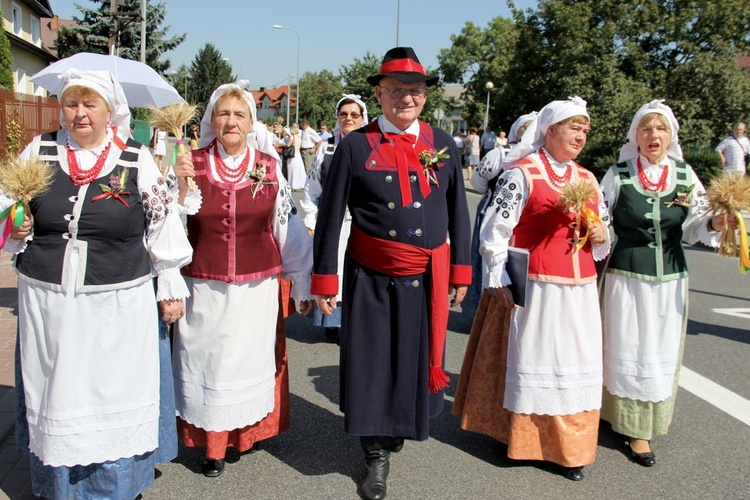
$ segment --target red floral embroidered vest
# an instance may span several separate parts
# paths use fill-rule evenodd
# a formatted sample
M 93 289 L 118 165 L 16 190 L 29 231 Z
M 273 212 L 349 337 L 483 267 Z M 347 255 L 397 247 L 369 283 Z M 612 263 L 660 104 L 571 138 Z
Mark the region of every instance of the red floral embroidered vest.
M 529 271 L 529 279 L 566 284 L 577 285 L 593 282 L 597 279 L 590 241 L 579 250 L 575 250 L 575 246 L 572 242 L 576 232 L 581 231 L 581 227 L 575 227 L 575 215 L 571 212 L 564 212 L 556 206 L 561 194 L 549 181 L 543 168 L 528 157 L 515 165 L 523 171 L 530 190 L 529 197 L 518 224 L 514 229 L 514 246 L 530 250 Z M 589 208 L 598 213 L 599 193 L 597 181 L 590 172 L 574 162 L 577 179 L 587 179 L 597 186 L 597 199 L 586 204 Z

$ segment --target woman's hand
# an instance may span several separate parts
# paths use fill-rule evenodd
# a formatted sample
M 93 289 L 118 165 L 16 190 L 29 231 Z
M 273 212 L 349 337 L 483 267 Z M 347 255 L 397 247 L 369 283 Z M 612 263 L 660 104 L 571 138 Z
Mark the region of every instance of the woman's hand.
M 306 315 L 312 311 L 314 301 L 312 300 L 303 300 L 301 301 L 300 302 L 300 306 L 299 313 L 303 315 Z
M 184 303 L 182 299 L 167 299 L 160 302 L 161 309 L 162 313 L 161 318 L 169 324 L 171 324 L 183 317 L 185 313 Z
M 461 303 L 465 297 L 469 286 L 455 286 L 451 285 L 451 289 L 455 292 L 450 304 L 451 307 L 454 307 Z
M 733 214 L 722 213 L 717 215 L 712 216 L 709 221 L 708 226 L 709 231 L 713 230 L 719 232 L 723 231 L 727 226 L 732 230 L 736 230 L 738 226 L 738 222 L 736 216 Z
M 192 160 L 192 155 L 189 153 L 179 153 L 177 156 L 177 160 L 173 168 L 175 175 L 177 178 L 179 190 L 179 203 L 182 204 L 186 195 L 190 188 L 188 179 L 192 179 L 195 175 L 194 166 Z
M 315 301 L 318 308 L 322 313 L 328 316 L 332 316 L 332 310 L 337 309 L 337 303 L 335 295 L 314 295 Z
M 11 229 L 10 236 L 15 239 L 19 240 L 23 240 L 30 234 L 33 227 L 33 217 L 27 209 L 24 214 L 23 224 L 19 227 L 13 226 L 10 217 L 6 221 L 7 224 L 11 224 Z
M 597 222 L 588 227 L 589 233 L 589 239 L 593 246 L 599 246 L 606 242 L 606 231 L 601 223 Z

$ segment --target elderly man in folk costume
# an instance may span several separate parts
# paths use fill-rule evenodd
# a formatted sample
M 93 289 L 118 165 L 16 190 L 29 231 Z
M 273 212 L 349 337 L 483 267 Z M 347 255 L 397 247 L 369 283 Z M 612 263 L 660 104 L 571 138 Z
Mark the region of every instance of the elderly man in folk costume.
M 465 356 L 453 411 L 462 417 L 462 428 L 487 434 L 508 445 L 507 456 L 513 459 L 550 461 L 559 465 L 561 475 L 572 480 L 583 480 L 581 467 L 594 461 L 597 444 L 602 377 L 602 335 L 594 261 L 606 257 L 609 248 L 605 210 L 596 180 L 590 172 L 573 161 L 585 145 L 590 125 L 585 102 L 580 97 L 564 101 L 554 101 L 543 108 L 508 155 L 509 168 L 499 179 L 482 224 L 480 250 L 489 271 Z M 515 307 L 508 285 L 512 284 L 505 269 L 510 242 L 530 251 L 526 307 Z M 566 188 L 582 182 L 589 183 L 590 197 L 580 211 L 593 216 L 582 217 L 560 203 Z
M 349 134 L 337 147 L 324 188 L 315 234 L 312 290 L 321 311 L 327 315 L 336 304 L 339 233 L 348 206 L 353 220 L 345 264 L 341 356 L 341 408 L 345 415 L 345 431 L 360 437 L 368 472 L 361 489 L 365 498 L 385 498 L 390 453 L 401 450 L 404 439 L 426 440 L 429 433 L 429 418 L 441 412 L 447 377 L 443 371 L 443 355 L 447 325 L 450 285 L 456 287 L 451 306 L 463 300 L 471 274 L 469 250 L 470 224 L 456 143 L 447 133 L 418 120 L 426 100 L 427 89 L 439 79 L 427 74 L 411 48 L 399 47 L 386 52 L 379 74 L 368 79 L 384 112 L 377 121 Z

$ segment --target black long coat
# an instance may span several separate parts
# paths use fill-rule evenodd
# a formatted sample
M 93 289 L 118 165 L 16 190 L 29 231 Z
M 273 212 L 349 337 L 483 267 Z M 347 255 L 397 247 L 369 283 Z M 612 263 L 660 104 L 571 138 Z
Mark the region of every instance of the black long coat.
M 362 266 L 347 255 L 344 275 L 340 371 L 341 409 L 345 414 L 345 429 L 351 435 L 383 435 L 425 440 L 429 433 L 429 417 L 437 415 L 443 408 L 443 392 L 428 392 L 428 302 L 430 283 L 426 274 L 395 278 Z M 445 131 L 421 123 L 423 138 L 433 136 L 435 150 L 448 146 L 449 159 L 436 170 L 437 183 L 426 197 L 422 195 L 414 172 L 410 172 L 413 203 L 403 207 L 394 161 L 373 153 L 366 132 L 380 133 L 376 122 L 349 134 L 336 149 L 323 190 L 316 225 L 314 251 L 314 275 L 336 275 L 340 227 L 347 207 L 351 211 L 353 224 L 368 235 L 430 249 L 438 247 L 451 237 L 451 266 L 470 266 L 470 224 L 459 154 L 455 142 Z

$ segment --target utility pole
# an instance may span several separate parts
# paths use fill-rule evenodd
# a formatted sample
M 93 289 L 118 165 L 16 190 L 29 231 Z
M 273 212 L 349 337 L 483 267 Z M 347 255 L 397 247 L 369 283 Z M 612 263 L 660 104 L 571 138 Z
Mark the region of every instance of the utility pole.
M 147 0 L 141 0 L 141 11 L 125 12 L 118 12 L 117 7 L 123 0 L 110 0 L 110 7 L 111 27 L 110 36 L 108 42 L 108 51 L 110 55 L 116 55 L 116 43 L 120 33 L 126 30 L 134 22 L 141 20 L 141 54 L 140 56 L 141 62 L 145 62 L 145 32 L 146 28 L 145 21 L 145 12 Z M 122 26 L 118 30 L 117 19 L 121 17 L 130 19 Z
M 114 56 L 115 52 L 115 38 L 117 29 L 116 24 L 117 0 L 110 0 L 110 8 L 111 22 L 110 35 L 108 43 L 109 49 L 109 54 Z
M 140 62 L 145 63 L 146 61 L 146 18 L 147 0 L 141 0 L 141 26 L 140 49 Z

